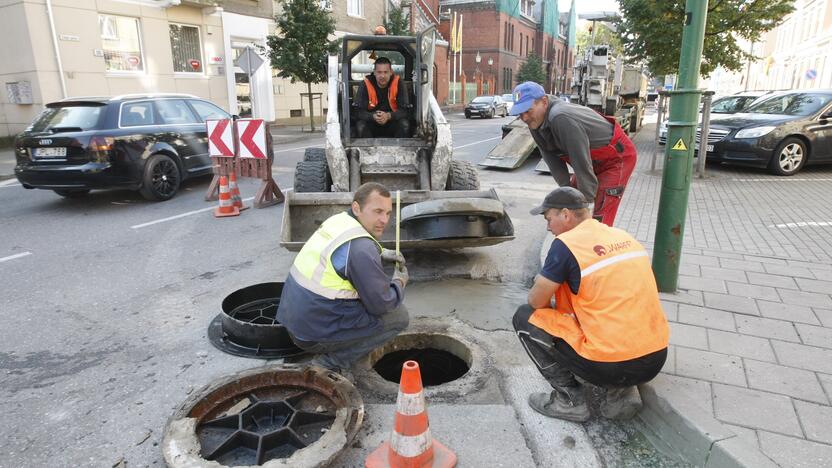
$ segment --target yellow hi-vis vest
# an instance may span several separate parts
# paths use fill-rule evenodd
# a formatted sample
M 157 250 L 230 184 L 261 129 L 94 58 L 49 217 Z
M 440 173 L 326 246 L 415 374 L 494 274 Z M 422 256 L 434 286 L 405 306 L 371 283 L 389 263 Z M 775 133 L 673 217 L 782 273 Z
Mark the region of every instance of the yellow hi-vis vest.
M 573 294 L 566 281 L 555 291 L 556 309 L 536 309 L 530 319 L 530 323 L 565 341 L 581 356 L 592 361 L 617 362 L 634 359 L 666 348 L 669 340 L 669 328 L 659 298 L 657 288 L 647 252 L 632 236 L 622 230 L 610 227 L 590 218 L 573 229 L 558 236 L 574 255 L 581 270 L 581 278 L 578 294 Z
M 359 299 L 359 293 L 350 282 L 340 277 L 331 262 L 331 255 L 338 247 L 351 240 L 362 237 L 367 237 L 374 240 L 381 252 L 381 246 L 354 217 L 345 212 L 329 217 L 313 234 L 304 245 L 295 260 L 290 270 L 290 274 L 301 287 L 328 299 Z

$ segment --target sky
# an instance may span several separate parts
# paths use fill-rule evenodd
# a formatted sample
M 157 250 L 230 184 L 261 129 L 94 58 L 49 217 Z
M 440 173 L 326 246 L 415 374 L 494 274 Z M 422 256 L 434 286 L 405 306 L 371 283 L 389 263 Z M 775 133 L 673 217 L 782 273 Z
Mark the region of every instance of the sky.
M 576 8 L 579 13 L 601 11 L 618 11 L 618 2 L 615 0 L 576 0 Z M 558 7 L 560 12 L 568 12 L 571 5 L 571 0 L 559 0 Z

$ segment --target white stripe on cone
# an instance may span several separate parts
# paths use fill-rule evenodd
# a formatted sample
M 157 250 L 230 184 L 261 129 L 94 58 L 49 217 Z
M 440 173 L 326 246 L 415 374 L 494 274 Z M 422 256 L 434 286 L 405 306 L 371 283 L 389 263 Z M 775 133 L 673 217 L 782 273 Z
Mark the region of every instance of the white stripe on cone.
M 406 416 L 414 416 L 425 412 L 425 400 L 423 392 L 421 390 L 420 392 L 413 394 L 399 392 L 397 400 L 397 412 Z
M 394 430 L 391 435 L 390 446 L 400 456 L 409 458 L 421 455 L 430 448 L 432 441 L 429 427 L 424 433 L 416 436 L 404 436 L 398 433 Z

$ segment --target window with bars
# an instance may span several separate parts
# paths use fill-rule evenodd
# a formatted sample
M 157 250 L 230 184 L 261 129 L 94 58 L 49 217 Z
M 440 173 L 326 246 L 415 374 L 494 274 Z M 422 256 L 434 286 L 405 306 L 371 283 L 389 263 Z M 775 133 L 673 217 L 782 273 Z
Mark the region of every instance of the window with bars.
M 363 0 L 347 0 L 347 14 L 352 16 L 356 16 L 363 17 Z
M 169 24 L 169 31 L 174 72 L 185 73 L 203 73 L 203 68 L 201 50 L 201 45 L 199 28 L 195 26 L 176 24 Z
M 139 22 L 137 18 L 109 15 L 99 15 L 99 27 L 107 72 L 140 72 L 144 70 L 139 29 Z

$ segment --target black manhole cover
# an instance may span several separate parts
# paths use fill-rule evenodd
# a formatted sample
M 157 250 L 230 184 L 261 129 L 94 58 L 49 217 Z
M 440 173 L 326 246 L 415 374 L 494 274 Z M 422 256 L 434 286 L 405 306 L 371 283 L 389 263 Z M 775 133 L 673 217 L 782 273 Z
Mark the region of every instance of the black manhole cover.
M 464 360 L 452 353 L 444 350 L 432 348 L 406 349 L 389 352 L 380 358 L 373 367 L 379 375 L 388 381 L 399 383 L 404 362 L 413 360 L 419 363 L 423 386 L 427 387 L 439 385 L 456 380 L 468 372 L 469 366 Z
M 175 468 L 203 466 L 248 466 L 266 464 L 271 467 L 290 467 L 294 468 L 328 466 L 357 434 L 364 417 L 363 401 L 354 386 L 340 375 L 318 367 L 299 367 L 292 364 L 278 367 L 252 369 L 231 375 L 191 395 L 168 422 L 162 446 L 163 453 L 168 466 Z
M 294 344 L 285 327 L 275 319 L 284 283 L 275 282 L 253 285 L 237 290 L 226 297 L 222 303 L 222 312 L 209 324 L 208 335 L 213 345 L 224 352 L 238 356 L 266 359 L 291 357 L 305 353 Z
M 315 443 L 331 426 L 335 418 L 335 407 L 330 404 L 317 406 L 313 409 L 305 410 L 304 399 L 321 401 L 320 396 L 308 391 L 304 391 L 283 399 L 260 400 L 255 394 L 248 395 L 249 405 L 239 413 L 218 417 L 202 423 L 196 430 L 201 446 L 201 454 L 203 458 L 231 466 L 259 465 L 273 459 L 288 458 L 296 451 Z

